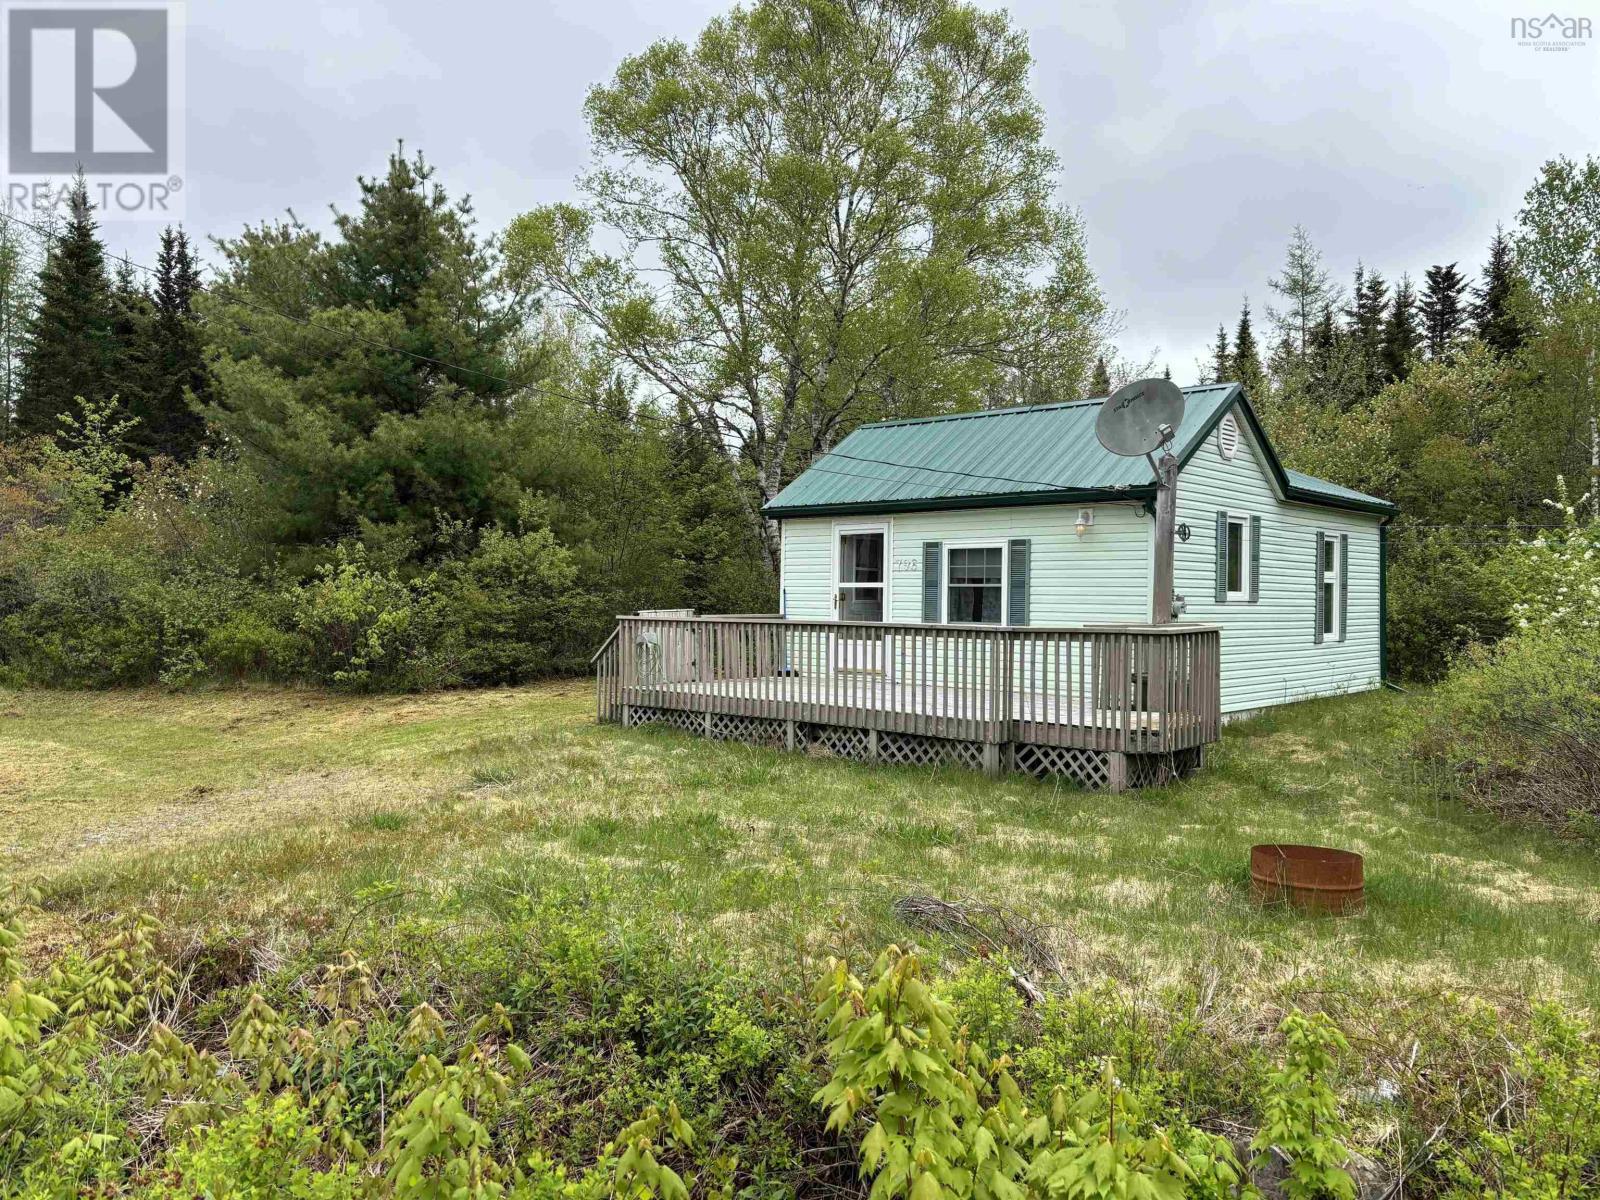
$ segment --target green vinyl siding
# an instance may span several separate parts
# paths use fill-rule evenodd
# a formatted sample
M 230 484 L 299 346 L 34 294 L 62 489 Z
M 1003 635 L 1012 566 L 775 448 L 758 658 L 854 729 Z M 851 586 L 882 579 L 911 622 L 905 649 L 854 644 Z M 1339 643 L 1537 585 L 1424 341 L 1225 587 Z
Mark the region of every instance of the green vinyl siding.
M 787 521 L 782 524 L 780 598 L 786 616 L 797 619 L 834 619 L 836 615 L 834 599 L 832 523 L 825 519 Z
M 1020 508 L 958 510 L 886 515 L 880 519 L 890 526 L 887 613 L 894 622 L 921 622 L 924 617 L 924 546 L 936 542 L 944 549 L 957 545 L 1027 543 L 1027 615 L 1030 625 L 1066 625 L 1099 622 L 1142 622 L 1147 620 L 1151 521 L 1135 503 L 1093 505 L 1094 523 L 1080 540 L 1074 529 L 1080 506 L 1051 505 Z M 833 542 L 836 528 L 878 518 L 807 517 L 783 521 L 781 578 L 788 616 L 799 619 L 833 618 Z
M 1221 458 L 1213 435 L 1198 446 L 1180 475 L 1176 519 L 1190 534 L 1175 547 L 1175 586 L 1188 602 L 1186 620 L 1222 625 L 1223 711 L 1238 712 L 1311 697 L 1372 689 L 1381 684 L 1380 516 L 1281 499 L 1251 421 L 1241 421 L 1240 453 L 1231 461 Z M 889 527 L 887 618 L 916 624 L 924 620 L 924 547 L 1028 542 L 1028 620 L 1034 626 L 1145 622 L 1149 619 L 1154 524 L 1139 503 L 1131 501 L 794 517 L 783 520 L 781 579 L 787 614 L 796 620 L 834 618 L 834 545 L 839 527 L 878 522 Z M 1342 587 L 1346 600 L 1342 638 L 1316 642 L 1318 530 L 1348 540 Z M 1217 603 L 1219 514 L 1248 519 L 1252 540 L 1247 567 L 1255 602 Z M 1073 529 L 1080 507 L 1092 508 L 1095 523 L 1080 540 Z
M 1188 600 L 1187 619 L 1221 624 L 1223 711 L 1236 712 L 1317 696 L 1372 689 L 1380 684 L 1379 575 L 1379 517 L 1280 500 L 1270 481 L 1260 449 L 1247 423 L 1241 422 L 1241 445 L 1235 460 L 1224 460 L 1212 440 L 1200 447 L 1180 474 L 1176 518 L 1191 529 L 1190 540 L 1178 542 L 1175 555 L 1176 587 Z M 1216 603 L 1216 515 L 1223 510 L 1235 518 L 1250 515 L 1259 545 L 1258 601 L 1254 604 Z M 1320 576 L 1315 572 L 1320 559 L 1319 532 L 1349 539 L 1344 585 L 1347 607 L 1344 640 L 1315 641 Z

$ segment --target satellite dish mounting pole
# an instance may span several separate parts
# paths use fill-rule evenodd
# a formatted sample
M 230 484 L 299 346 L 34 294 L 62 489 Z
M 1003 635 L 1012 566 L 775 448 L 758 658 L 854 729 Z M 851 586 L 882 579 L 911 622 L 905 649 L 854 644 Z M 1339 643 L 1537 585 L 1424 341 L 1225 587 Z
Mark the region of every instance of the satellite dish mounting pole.
M 1096 436 L 1105 450 L 1123 457 L 1145 457 L 1155 474 L 1157 487 L 1154 573 L 1150 622 L 1159 625 L 1173 622 L 1182 600 L 1174 594 L 1174 545 L 1176 488 L 1179 462 L 1172 452 L 1177 430 L 1181 427 L 1185 409 L 1185 395 L 1168 379 L 1147 379 L 1125 384 L 1103 402 L 1096 423 Z M 1151 454 L 1158 451 L 1161 455 L 1159 463 Z
M 1176 492 L 1179 462 L 1171 452 L 1172 438 L 1170 427 L 1162 426 L 1166 435 L 1162 443 L 1160 460 L 1151 462 L 1157 477 L 1157 494 L 1155 512 L 1155 555 L 1151 619 L 1153 624 L 1165 624 L 1174 621 L 1174 551 Z

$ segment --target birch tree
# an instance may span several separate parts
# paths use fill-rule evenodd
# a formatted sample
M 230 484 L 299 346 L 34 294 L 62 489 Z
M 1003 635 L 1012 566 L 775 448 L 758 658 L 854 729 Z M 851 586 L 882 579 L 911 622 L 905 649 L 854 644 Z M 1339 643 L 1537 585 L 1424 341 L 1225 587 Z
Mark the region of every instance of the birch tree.
M 1596 369 L 1597 350 L 1600 346 L 1600 159 L 1589 156 L 1580 164 L 1563 156 L 1545 163 L 1538 181 L 1526 193 L 1513 243 L 1518 266 L 1540 305 L 1544 339 L 1563 351 L 1543 374 L 1551 386 L 1570 389 L 1582 414 L 1588 443 L 1588 498 L 1594 517 L 1600 520 L 1600 382 Z
M 711 21 L 693 46 L 669 39 L 624 62 L 611 82 L 590 91 L 585 112 L 601 166 L 581 181 L 586 204 L 546 206 L 519 217 L 507 235 L 508 260 L 556 302 L 577 311 L 666 404 L 683 406 L 739 474 L 748 517 L 762 533 L 769 564 L 776 563 L 775 531 L 758 512 L 793 476 L 859 422 L 974 407 L 1008 397 L 1063 399 L 1080 395 L 1104 338 L 1106 315 L 1076 215 L 1055 198 L 1060 163 L 1044 141 L 1041 110 L 1029 90 L 1027 41 L 1003 15 L 951 0 L 764 0 Z

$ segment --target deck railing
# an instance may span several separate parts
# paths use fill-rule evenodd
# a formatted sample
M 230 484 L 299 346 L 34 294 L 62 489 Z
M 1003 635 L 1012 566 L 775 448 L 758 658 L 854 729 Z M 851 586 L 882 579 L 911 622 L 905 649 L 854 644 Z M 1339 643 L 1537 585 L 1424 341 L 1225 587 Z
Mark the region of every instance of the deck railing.
M 1193 624 L 1012 627 L 792 620 L 774 616 L 652 616 L 622 616 L 612 636 L 596 655 L 599 719 L 620 720 L 626 707 L 728 714 L 881 730 L 994 744 L 1031 743 L 1138 754 L 1190 749 L 1215 741 L 1220 735 L 1220 632 L 1217 626 Z

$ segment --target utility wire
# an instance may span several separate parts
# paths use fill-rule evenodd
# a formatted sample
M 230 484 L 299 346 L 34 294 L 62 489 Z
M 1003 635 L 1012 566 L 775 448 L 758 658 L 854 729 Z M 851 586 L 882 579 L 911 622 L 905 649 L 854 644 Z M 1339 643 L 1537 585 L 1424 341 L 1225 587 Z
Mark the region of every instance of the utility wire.
M 1061 490 L 1076 486 L 1054 482 L 970 472 L 953 469 L 926 467 L 849 454 L 833 449 L 824 457 L 837 457 L 859 462 L 876 464 L 910 470 L 933 472 L 989 481 L 1001 481 L 1044 488 L 1050 490 Z

